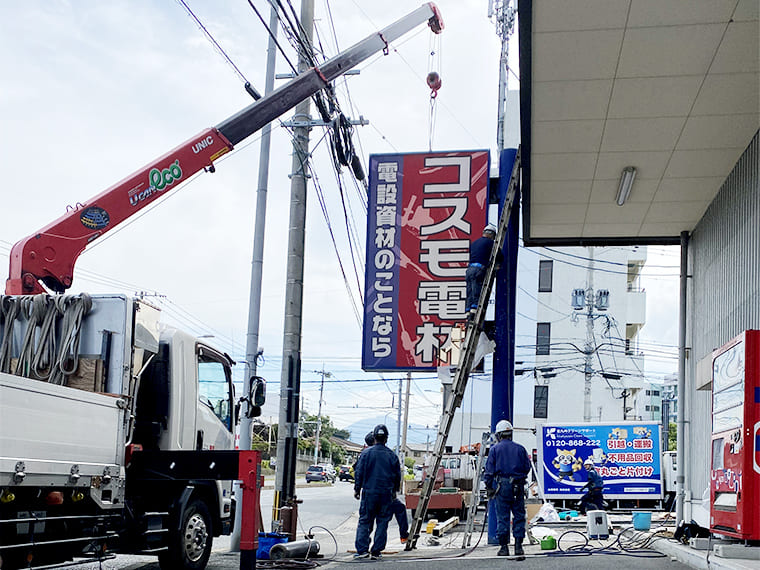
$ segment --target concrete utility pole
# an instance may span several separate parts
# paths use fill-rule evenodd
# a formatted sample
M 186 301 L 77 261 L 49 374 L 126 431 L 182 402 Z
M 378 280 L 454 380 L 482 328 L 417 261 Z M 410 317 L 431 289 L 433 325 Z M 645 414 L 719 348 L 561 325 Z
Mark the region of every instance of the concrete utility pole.
M 594 317 L 593 313 L 594 301 L 593 276 L 594 266 L 593 247 L 589 247 L 588 283 L 586 293 L 587 321 L 586 325 L 585 368 L 584 395 L 584 422 L 591 422 L 591 409 L 592 405 L 591 400 L 591 389 L 592 367 L 594 344 L 594 325 L 593 321 Z
M 594 321 L 597 315 L 593 310 L 606 311 L 609 306 L 609 291 L 605 289 L 594 291 L 594 254 L 593 247 L 589 247 L 589 259 L 587 285 L 585 289 L 574 289 L 572 293 L 572 306 L 575 311 L 581 311 L 585 309 L 586 323 L 586 341 L 582 352 L 585 356 L 584 380 L 584 422 L 592 422 L 591 381 L 594 373 L 593 366 L 593 358 L 598 348 L 595 344 L 594 337 Z M 608 378 L 616 377 L 620 379 L 620 374 L 607 374 L 602 369 L 601 374 Z M 574 314 L 572 322 L 577 322 L 577 318 Z
M 259 354 L 259 330 L 264 241 L 271 133 L 271 123 L 262 128 L 259 165 L 254 237 L 249 300 L 248 326 L 246 340 L 246 357 L 244 371 L 244 383 L 243 396 L 248 397 L 251 389 L 251 379 L 257 372 L 257 358 Z M 269 28 L 273 32 L 268 41 L 265 86 L 265 95 L 273 92 L 276 60 L 276 37 L 278 25 L 277 11 L 273 3 L 270 10 Z M 239 448 L 243 450 L 251 450 L 251 433 L 253 420 L 248 415 L 248 409 L 253 403 L 243 399 L 241 411 Z M 242 524 L 242 509 L 236 509 L 234 525 L 230 547 L 232 551 L 239 551 L 240 543 L 240 531 Z M 240 496 L 239 481 L 234 484 L 236 496 Z M 270 422 L 270 440 L 271 438 L 271 420 Z
M 508 82 L 508 42 L 513 32 L 516 11 L 511 5 L 511 0 L 489 0 L 488 17 L 495 17 L 496 31 L 502 42 L 499 69 L 498 106 L 497 135 L 497 149 L 499 156 L 504 148 L 504 138 L 506 107 L 507 102 L 506 98 Z
M 315 373 L 321 374 L 320 394 L 318 407 L 317 422 L 315 442 L 314 464 L 318 464 L 320 447 L 321 421 L 321 413 L 323 394 L 324 383 L 325 377 L 332 377 L 331 372 L 325 372 L 324 367 L 321 371 L 315 370 Z
M 407 372 L 406 397 L 405 395 L 404 408 L 403 431 L 401 446 L 401 455 L 405 454 L 407 446 L 408 416 L 409 410 L 410 391 L 411 385 L 411 372 Z
M 287 272 L 281 381 L 276 480 L 272 524 L 295 538 L 296 534 L 297 514 L 295 498 L 295 475 L 299 412 L 303 286 L 307 174 L 309 150 L 310 99 L 306 98 L 295 107 L 294 121 L 307 125 L 294 127 Z M 303 45 L 299 53 L 299 73 L 311 68 L 310 60 L 305 50 L 312 47 L 314 0 L 302 0 L 300 15 Z M 283 514 L 286 505 L 290 509 Z

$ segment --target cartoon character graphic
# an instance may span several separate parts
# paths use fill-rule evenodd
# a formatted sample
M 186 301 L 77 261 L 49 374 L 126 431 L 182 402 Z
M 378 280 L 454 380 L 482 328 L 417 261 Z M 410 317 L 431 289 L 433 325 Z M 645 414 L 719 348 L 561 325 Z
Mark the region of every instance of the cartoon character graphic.
M 651 438 L 651 429 L 644 426 L 637 426 L 633 428 L 633 432 L 635 437 L 642 439 L 647 439 Z
M 558 471 L 558 481 L 561 481 L 566 478 L 572 481 L 575 481 L 575 472 L 579 471 L 582 467 L 582 462 L 576 455 L 576 449 L 569 450 L 557 449 L 557 455 L 553 460 L 552 464 Z
M 620 428 L 616 427 L 617 428 L 612 428 L 610 438 L 613 439 L 623 440 L 627 439 L 628 435 L 627 429 Z

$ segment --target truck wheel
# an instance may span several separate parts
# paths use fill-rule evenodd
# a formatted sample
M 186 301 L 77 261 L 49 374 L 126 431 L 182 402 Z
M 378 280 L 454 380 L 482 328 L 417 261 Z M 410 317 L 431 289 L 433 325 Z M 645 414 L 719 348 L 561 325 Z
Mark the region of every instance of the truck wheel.
M 211 518 L 208 508 L 202 500 L 194 499 L 188 505 L 184 512 L 180 531 L 175 530 L 171 532 L 167 551 L 159 556 L 159 562 L 162 570 L 203 570 L 206 566 L 211 553 L 213 537 L 211 525 Z

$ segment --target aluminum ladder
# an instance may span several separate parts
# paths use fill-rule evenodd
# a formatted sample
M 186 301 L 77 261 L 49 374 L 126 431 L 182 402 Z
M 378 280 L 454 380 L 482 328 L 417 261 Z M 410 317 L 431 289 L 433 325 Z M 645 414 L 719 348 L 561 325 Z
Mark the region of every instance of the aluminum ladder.
M 480 500 L 480 483 L 482 479 L 485 462 L 485 451 L 491 440 L 491 434 L 487 432 L 483 433 L 477 460 L 476 474 L 473 481 L 473 488 L 467 513 L 467 520 L 462 545 L 463 549 L 469 547 L 474 529 L 474 520 Z
M 482 326 L 496 273 L 496 262 L 497 254 L 502 248 L 513 209 L 520 178 L 521 149 L 517 150 L 504 204 L 499 221 L 492 251 L 474 319 L 470 323 L 467 328 L 458 366 L 452 385 L 452 392 L 443 410 L 433 453 L 432 469 L 428 471 L 414 516 L 405 550 L 409 551 L 415 548 L 430 502 L 436 477 L 456 410 L 461 404 L 473 363 L 480 331 Z

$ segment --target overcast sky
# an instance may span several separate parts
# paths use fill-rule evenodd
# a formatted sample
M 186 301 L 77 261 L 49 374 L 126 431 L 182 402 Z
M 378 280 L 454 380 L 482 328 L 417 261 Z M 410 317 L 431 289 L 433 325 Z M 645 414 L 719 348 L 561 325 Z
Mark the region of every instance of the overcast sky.
M 67 206 L 84 201 L 208 127 L 214 126 L 252 102 L 239 75 L 202 33 L 180 3 L 169 1 L 29 1 L 3 4 L 0 14 L 0 67 L 4 80 L 0 93 L 3 219 L 0 229 L 0 261 L 5 267 L 11 245 L 63 214 Z M 72 292 L 154 291 L 167 319 L 195 333 L 216 335 L 212 342 L 239 360 L 244 359 L 259 149 L 257 133 L 238 145 L 235 152 L 218 162 L 216 174 L 201 174 L 88 249 L 79 259 Z M 432 150 L 495 149 L 499 44 L 485 1 L 438 0 L 447 29 L 435 39 L 424 24 L 394 44 L 388 56 L 379 55 L 360 65 L 361 75 L 336 82 L 342 108 L 349 117 L 365 116 L 371 125 L 357 128 L 365 165 L 369 153 L 427 151 L 430 143 L 431 98 L 424 79 L 429 70 L 439 71 L 443 82 L 434 110 Z M 342 428 L 363 417 L 389 415 L 398 385 L 363 381 L 374 377 L 360 372 L 360 332 L 313 183 L 309 188 L 304 293 L 302 389 L 306 410 L 317 412 L 319 368 L 331 372 L 323 409 Z M 267 217 L 260 341 L 266 362 L 258 369 L 271 383 L 266 415 L 276 416 L 280 376 L 291 153 L 288 132 L 274 128 Z M 263 92 L 267 33 L 246 0 L 186 1 L 249 82 Z M 408 13 L 420 3 L 401 0 L 316 0 L 317 38 L 330 56 Z M 320 127 L 311 132 L 314 166 L 348 282 L 356 299 L 358 286 L 348 244 L 346 224 L 334 173 Z M 437 422 L 438 385 L 432 373 L 415 379 L 412 421 L 420 426 Z M 676 344 L 669 310 L 677 311 L 676 279 L 648 283 L 647 289 L 660 288 L 665 302 L 658 327 L 665 344 Z M 344 193 L 351 230 L 360 238 L 363 259 L 365 213 L 356 186 L 344 175 Z M 513 41 L 510 89 L 517 89 L 517 46 Z M 293 63 L 297 59 L 280 30 L 279 38 Z M 253 0 L 268 22 L 268 2 Z M 290 71 L 288 65 L 278 53 L 278 74 Z

